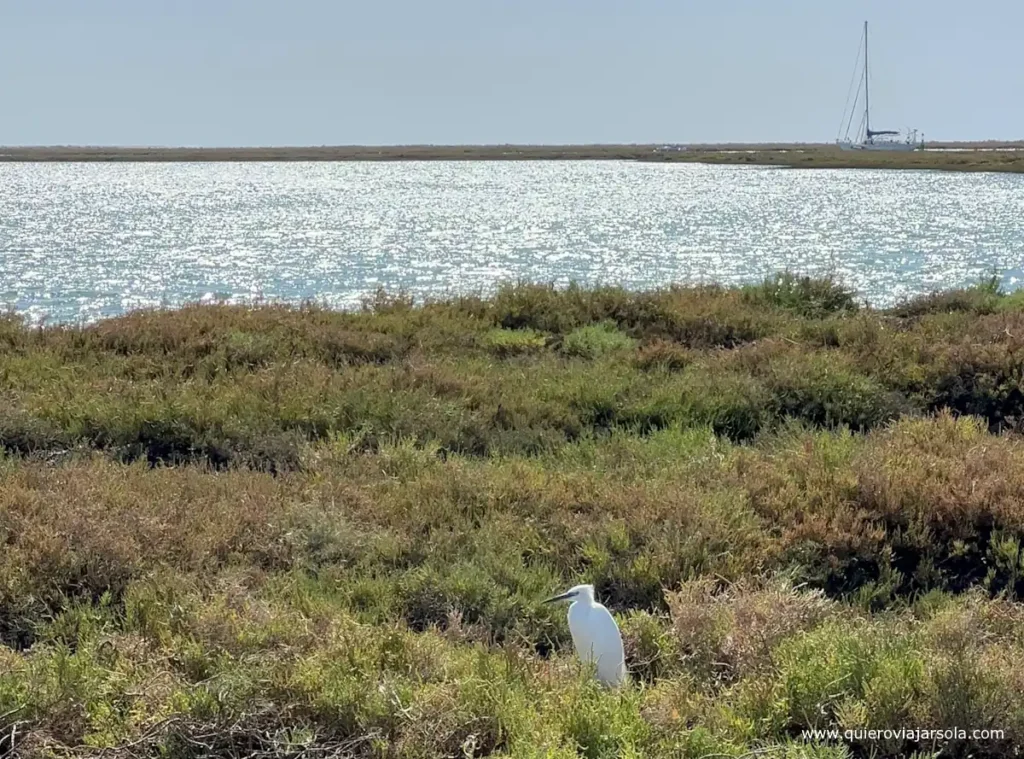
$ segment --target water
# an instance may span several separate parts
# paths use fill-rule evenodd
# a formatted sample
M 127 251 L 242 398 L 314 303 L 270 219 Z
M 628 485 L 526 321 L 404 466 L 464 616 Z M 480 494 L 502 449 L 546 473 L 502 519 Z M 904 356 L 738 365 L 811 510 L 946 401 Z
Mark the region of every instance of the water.
M 88 321 L 140 307 L 216 299 L 316 300 L 338 307 L 353 306 L 379 286 L 423 296 L 489 290 L 496 281 L 517 278 L 651 287 L 673 282 L 749 282 L 784 268 L 813 275 L 833 271 L 874 305 L 887 305 L 910 294 L 969 284 L 996 269 L 1009 289 L 1024 285 L 1024 176 L 906 171 L 833 170 L 797 171 L 773 168 L 598 162 L 456 162 L 452 163 L 162 164 L 0 164 L 0 301 L 35 320 Z

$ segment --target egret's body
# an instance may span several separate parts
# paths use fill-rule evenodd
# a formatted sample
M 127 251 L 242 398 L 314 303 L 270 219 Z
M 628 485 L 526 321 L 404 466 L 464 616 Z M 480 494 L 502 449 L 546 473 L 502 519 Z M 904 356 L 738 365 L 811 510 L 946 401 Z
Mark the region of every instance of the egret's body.
M 565 592 L 546 601 L 572 600 L 568 612 L 568 622 L 576 653 L 584 663 L 595 663 L 598 681 L 607 686 L 616 687 L 626 680 L 626 673 L 622 638 L 616 622 L 608 610 L 595 600 L 593 585 L 578 585 Z

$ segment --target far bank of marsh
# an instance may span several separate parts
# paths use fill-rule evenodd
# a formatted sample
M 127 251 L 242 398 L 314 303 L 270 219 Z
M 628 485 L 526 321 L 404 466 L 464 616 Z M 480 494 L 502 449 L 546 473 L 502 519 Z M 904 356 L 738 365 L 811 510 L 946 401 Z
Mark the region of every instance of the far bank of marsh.
M 845 152 L 830 144 L 776 144 L 671 146 L 657 145 L 566 145 L 336 146 L 221 148 L 46 147 L 0 147 L 0 162 L 126 162 L 130 163 L 205 162 L 297 162 L 466 161 L 629 161 L 684 162 L 748 165 L 774 165 L 798 168 L 857 168 L 1001 172 L 1019 173 L 1024 171 L 1024 143 L 936 143 L 928 150 L 905 153 L 889 152 Z

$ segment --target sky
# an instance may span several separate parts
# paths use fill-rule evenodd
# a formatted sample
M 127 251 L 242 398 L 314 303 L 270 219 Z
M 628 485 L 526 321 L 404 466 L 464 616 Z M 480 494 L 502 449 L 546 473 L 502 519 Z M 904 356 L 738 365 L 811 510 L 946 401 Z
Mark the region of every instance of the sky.
M 0 0 L 0 145 L 234 146 L 435 144 L 828 141 L 836 139 L 855 66 L 863 21 L 870 21 L 872 127 L 918 128 L 928 140 L 1024 139 L 1024 3 L 1019 0 L 700 0 L 18 0 Z

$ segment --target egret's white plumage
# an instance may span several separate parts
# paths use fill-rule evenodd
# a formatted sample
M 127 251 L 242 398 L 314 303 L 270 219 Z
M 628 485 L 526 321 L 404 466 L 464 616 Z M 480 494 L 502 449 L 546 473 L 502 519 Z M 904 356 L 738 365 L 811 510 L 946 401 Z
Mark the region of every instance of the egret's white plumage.
M 572 600 L 568 610 L 568 622 L 576 653 L 584 663 L 596 662 L 597 679 L 606 686 L 616 687 L 626 680 L 626 671 L 622 638 L 615 620 L 606 608 L 595 600 L 593 585 L 586 584 L 575 586 L 563 594 L 550 598 L 546 602 Z

